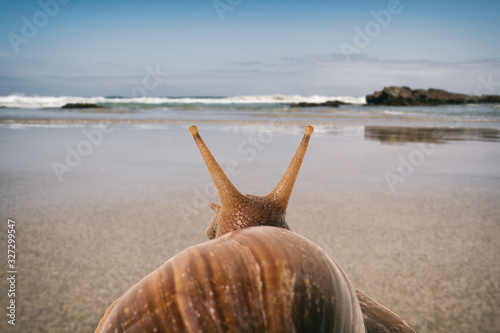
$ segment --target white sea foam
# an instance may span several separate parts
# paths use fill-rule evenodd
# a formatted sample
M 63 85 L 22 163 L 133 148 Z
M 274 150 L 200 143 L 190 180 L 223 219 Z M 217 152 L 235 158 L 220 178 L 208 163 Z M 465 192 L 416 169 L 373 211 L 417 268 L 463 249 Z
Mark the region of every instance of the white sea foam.
M 314 95 L 310 96 L 290 95 L 264 95 L 244 96 L 222 97 L 140 97 L 136 98 L 102 97 L 79 97 L 63 96 L 59 97 L 51 96 L 36 96 L 10 95 L 8 96 L 0 96 L 0 105 L 9 108 L 26 108 L 30 109 L 51 108 L 59 108 L 68 103 L 91 103 L 98 104 L 109 103 L 119 105 L 128 105 L 132 104 L 143 105 L 178 104 L 238 104 L 242 105 L 247 104 L 286 104 L 302 102 L 315 103 L 322 103 L 331 100 L 336 100 L 348 103 L 357 104 L 366 104 L 365 97 L 337 96 L 332 96 Z
M 383 110 L 385 111 L 382 111 L 383 114 L 394 115 L 408 115 L 408 113 L 397 111 Z
M 252 134 L 266 132 L 271 132 L 275 134 L 289 134 L 302 135 L 304 132 L 304 128 L 302 125 L 294 126 L 285 126 L 275 125 L 268 123 L 263 124 L 250 124 L 228 125 L 221 128 L 221 131 L 239 134 Z M 333 133 L 337 136 L 364 136 L 365 126 L 363 125 L 358 125 L 354 126 L 344 125 L 339 126 L 327 124 L 314 124 L 314 130 L 315 136 L 322 135 L 329 135 Z
M 0 105 L 9 108 L 23 108 L 30 109 L 53 108 L 59 108 L 66 104 L 71 103 L 104 103 L 107 99 L 103 97 L 94 97 L 90 98 L 82 97 L 72 97 L 36 96 L 11 95 L 7 96 L 0 96 Z

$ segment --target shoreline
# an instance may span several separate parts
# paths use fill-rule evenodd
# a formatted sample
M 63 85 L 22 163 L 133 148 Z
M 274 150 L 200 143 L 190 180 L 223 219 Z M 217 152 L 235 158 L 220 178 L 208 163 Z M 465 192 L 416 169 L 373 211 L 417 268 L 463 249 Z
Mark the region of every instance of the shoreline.
M 371 124 L 367 125 L 356 125 L 341 123 L 313 122 L 316 130 L 316 135 L 353 135 L 362 136 L 368 140 L 375 140 L 385 144 L 417 142 L 423 142 L 441 144 L 454 141 L 479 141 L 500 142 L 500 129 L 489 127 L 482 127 L 452 126 L 422 126 L 418 125 L 410 126 L 402 126 L 398 124 L 386 125 Z M 293 133 L 304 125 L 304 121 L 287 120 L 286 122 L 278 121 L 271 122 L 265 121 L 233 120 L 198 120 L 164 119 L 52 119 L 45 118 L 37 119 L 4 119 L 0 118 L 0 126 L 9 126 L 23 125 L 28 126 L 59 125 L 63 128 L 73 126 L 100 126 L 104 128 L 119 125 L 144 125 L 159 126 L 164 125 L 189 126 L 194 123 L 214 126 L 218 125 L 253 126 L 266 131 L 274 131 L 280 128 L 294 128 Z

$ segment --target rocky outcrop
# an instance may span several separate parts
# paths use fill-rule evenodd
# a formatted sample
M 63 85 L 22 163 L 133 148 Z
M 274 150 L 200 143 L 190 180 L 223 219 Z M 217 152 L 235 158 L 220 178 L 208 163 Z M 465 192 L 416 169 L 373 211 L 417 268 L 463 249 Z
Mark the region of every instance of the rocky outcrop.
M 493 103 L 497 104 L 500 103 L 500 95 L 482 95 L 479 102 L 482 103 Z
M 338 107 L 344 105 L 351 105 L 351 103 L 342 102 L 342 101 L 333 100 L 331 101 L 327 101 L 323 103 L 314 103 L 302 102 L 291 104 L 290 107 Z
M 61 107 L 63 109 L 80 109 L 97 108 L 103 108 L 103 107 L 96 104 L 88 103 L 68 103 Z
M 498 103 L 500 100 L 500 96 L 486 96 L 484 95 L 480 97 L 463 94 L 452 93 L 441 89 L 430 89 L 426 90 L 422 89 L 413 90 L 408 87 L 386 87 L 382 90 L 366 96 L 367 105 L 407 106 L 420 106 L 435 105 L 458 104 L 494 103 Z

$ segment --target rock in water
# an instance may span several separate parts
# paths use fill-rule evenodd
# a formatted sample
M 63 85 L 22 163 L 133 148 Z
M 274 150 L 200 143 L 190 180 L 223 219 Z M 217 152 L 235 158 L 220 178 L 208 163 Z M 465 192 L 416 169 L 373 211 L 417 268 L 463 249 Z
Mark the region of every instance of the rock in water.
M 408 87 L 398 87 L 392 86 L 390 87 L 386 87 L 382 90 L 366 96 L 366 100 L 369 105 L 407 106 L 420 106 L 435 105 L 458 104 L 492 103 L 498 103 L 500 100 L 500 96 L 484 96 L 480 97 L 463 94 L 452 93 L 441 89 L 430 89 L 426 90 L 422 89 L 413 90 Z
M 103 108 L 103 107 L 96 104 L 90 103 L 68 103 L 61 107 L 63 109 L 79 109 L 96 108 Z
M 338 107 L 342 105 L 351 105 L 351 103 L 341 102 L 343 101 L 330 100 L 332 101 L 327 101 L 323 103 L 312 103 L 304 102 L 294 103 L 289 106 L 291 107 Z
M 480 99 L 480 103 L 493 103 L 497 104 L 500 103 L 500 95 L 482 95 Z

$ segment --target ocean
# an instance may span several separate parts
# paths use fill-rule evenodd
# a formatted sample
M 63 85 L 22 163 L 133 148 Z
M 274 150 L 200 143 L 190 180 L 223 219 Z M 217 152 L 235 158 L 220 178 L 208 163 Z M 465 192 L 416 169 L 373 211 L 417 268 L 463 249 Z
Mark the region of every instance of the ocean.
M 365 96 L 328 96 L 270 95 L 236 96 L 148 97 L 134 98 L 114 96 L 105 97 L 30 96 L 11 95 L 0 97 L 0 126 L 19 129 L 30 127 L 78 127 L 103 123 L 134 127 L 142 129 L 162 128 L 181 123 L 204 123 L 208 126 L 215 124 L 222 130 L 233 129 L 235 124 L 250 126 L 256 130 L 291 131 L 301 131 L 305 123 L 314 125 L 317 134 L 358 136 L 381 139 L 381 136 L 389 136 L 391 140 L 413 140 L 409 137 L 422 136 L 431 129 L 440 128 L 440 134 L 451 140 L 477 140 L 498 141 L 500 137 L 500 104 L 485 104 L 408 107 L 367 106 Z M 336 108 L 328 107 L 307 107 L 301 109 L 290 105 L 298 102 L 321 103 L 330 100 L 336 100 L 352 104 Z M 103 107 L 96 109 L 60 109 L 66 103 L 93 103 Z

